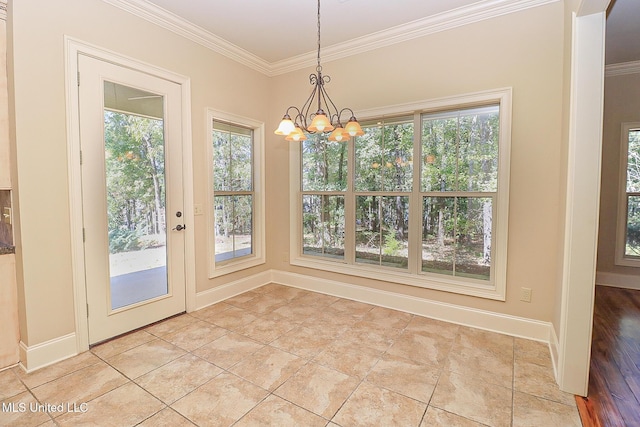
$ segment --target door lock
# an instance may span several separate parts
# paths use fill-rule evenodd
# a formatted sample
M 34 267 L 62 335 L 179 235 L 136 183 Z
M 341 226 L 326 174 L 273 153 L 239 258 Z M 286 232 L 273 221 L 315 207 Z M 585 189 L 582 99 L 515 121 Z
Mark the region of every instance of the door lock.
M 181 231 L 185 229 L 186 229 L 186 225 L 184 225 L 178 224 L 177 226 L 172 229 L 172 230 Z

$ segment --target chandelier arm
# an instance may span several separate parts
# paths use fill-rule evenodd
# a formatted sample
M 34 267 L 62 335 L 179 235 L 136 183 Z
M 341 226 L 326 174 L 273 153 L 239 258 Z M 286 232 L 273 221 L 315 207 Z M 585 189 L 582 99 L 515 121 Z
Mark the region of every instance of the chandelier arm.
M 351 114 L 351 116 L 355 116 L 355 115 L 352 109 L 347 107 L 346 107 L 341 110 L 340 110 L 339 114 L 341 117 L 341 114 L 345 111 L 349 111 Z
M 296 111 L 296 113 L 294 116 L 294 124 L 298 125 L 298 119 L 304 119 L 304 117 L 301 113 L 300 109 L 299 109 L 295 106 L 289 106 L 286 111 L 286 115 L 289 116 L 289 111 L 292 109 Z
M 331 115 L 330 118 L 331 123 L 333 124 L 335 119 L 336 128 L 337 127 L 343 127 L 343 125 L 342 125 L 339 113 L 335 112 L 337 113 Z
M 335 115 L 337 115 L 339 120 L 339 110 L 326 91 L 325 91 L 323 87 L 321 91 L 322 97 L 323 99 L 328 111 L 327 112 L 329 117 L 331 117 Z M 332 112 L 331 108 L 332 106 L 333 110 Z
M 294 109 L 296 112 L 297 113 L 295 117 L 299 116 L 300 114 L 300 110 L 295 106 L 289 106 L 286 111 L 286 115 L 289 115 L 289 111 L 292 109 Z
M 310 123 L 311 117 L 310 119 L 309 114 L 310 108 L 313 103 L 313 99 L 315 98 L 315 88 L 314 90 L 307 99 L 300 109 L 299 115 L 301 119 L 301 123 L 302 127 L 306 130 L 306 129 Z

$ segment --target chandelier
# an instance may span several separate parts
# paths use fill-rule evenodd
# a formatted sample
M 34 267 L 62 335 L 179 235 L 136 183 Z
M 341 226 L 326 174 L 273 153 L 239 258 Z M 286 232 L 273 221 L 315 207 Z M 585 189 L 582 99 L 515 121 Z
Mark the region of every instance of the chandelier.
M 332 141 L 348 141 L 351 137 L 363 135 L 364 133 L 353 112 L 350 108 L 338 109 L 327 93 L 324 87 L 332 79 L 327 75 L 323 75 L 320 57 L 320 0 L 318 0 L 317 16 L 318 40 L 316 73 L 309 76 L 309 80 L 314 89 L 300 109 L 295 106 L 288 107 L 277 129 L 274 133 L 278 135 L 284 135 L 286 140 L 293 141 L 303 141 L 307 139 L 303 128 L 310 133 L 324 133 L 331 132 L 328 139 Z M 350 113 L 350 117 L 344 128 L 341 122 L 341 115 L 346 112 Z M 317 104 L 317 109 L 314 113 L 310 108 Z M 295 112 L 292 119 L 290 112 Z

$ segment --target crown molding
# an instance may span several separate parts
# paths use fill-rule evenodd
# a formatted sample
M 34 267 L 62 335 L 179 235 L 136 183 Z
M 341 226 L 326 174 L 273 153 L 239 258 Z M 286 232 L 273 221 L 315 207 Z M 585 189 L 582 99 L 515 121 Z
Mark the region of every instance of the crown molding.
M 270 64 L 262 59 L 214 34 L 207 31 L 166 10 L 144 0 L 103 0 L 104 2 L 116 7 L 166 29 L 186 38 L 207 48 L 264 74 L 269 75 L 271 70 Z
M 387 46 L 492 18 L 560 1 L 561 0 L 483 0 L 466 7 L 462 7 L 394 27 L 345 42 L 322 48 L 322 62 L 328 62 Z M 317 52 L 313 51 L 283 60 L 270 63 L 214 34 L 207 31 L 145 0 L 102 0 L 105 2 L 171 31 L 268 76 L 274 76 L 316 65 Z
M 635 74 L 640 74 L 640 61 L 632 61 L 630 62 L 620 63 L 607 65 L 605 68 L 605 77 L 611 77 L 624 75 Z
M 407 41 L 435 33 L 440 32 L 492 18 L 559 1 L 560 0 L 486 0 L 466 7 L 462 7 L 400 25 L 341 43 L 322 48 L 322 59 L 324 63 Z M 314 51 L 277 62 L 271 63 L 271 75 L 283 74 L 303 68 L 316 65 L 317 53 Z

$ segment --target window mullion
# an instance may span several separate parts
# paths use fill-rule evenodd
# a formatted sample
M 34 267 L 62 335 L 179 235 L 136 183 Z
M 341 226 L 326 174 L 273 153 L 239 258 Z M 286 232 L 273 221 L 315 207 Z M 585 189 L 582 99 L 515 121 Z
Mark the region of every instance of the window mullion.
M 412 155 L 413 161 L 413 170 L 412 191 L 409 198 L 409 224 L 408 228 L 409 238 L 408 265 L 408 271 L 413 274 L 417 274 L 421 271 L 422 243 L 422 219 L 421 180 L 422 156 L 421 152 L 422 146 L 422 122 L 420 113 L 414 113 L 413 151 Z
M 345 194 L 345 222 L 344 259 L 346 263 L 351 265 L 355 264 L 355 229 L 356 231 L 355 223 L 356 219 L 355 214 L 355 202 L 356 198 L 354 193 L 355 187 L 355 172 L 356 168 L 355 163 L 355 143 L 357 136 L 352 139 L 353 143 L 345 142 L 348 144 L 347 159 L 347 188 Z

